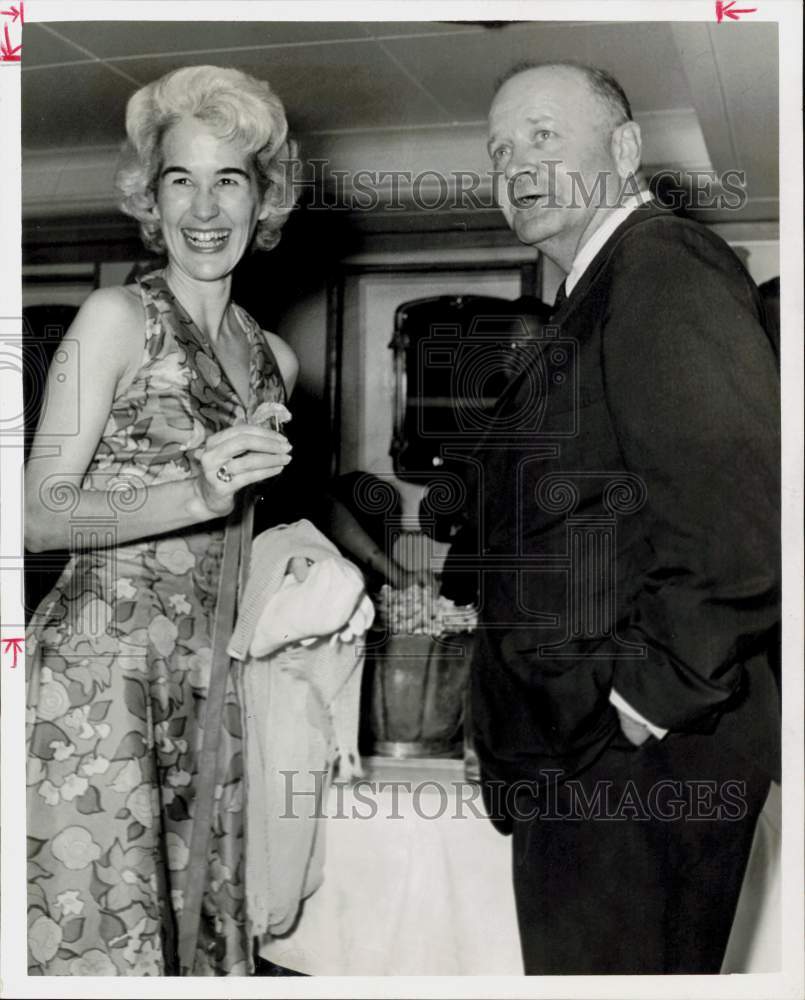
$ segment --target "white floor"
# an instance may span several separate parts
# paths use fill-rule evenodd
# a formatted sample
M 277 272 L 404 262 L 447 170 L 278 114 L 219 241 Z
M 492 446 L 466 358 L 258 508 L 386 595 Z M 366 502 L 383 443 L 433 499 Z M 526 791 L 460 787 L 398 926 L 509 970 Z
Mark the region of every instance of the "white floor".
M 761 972 L 775 972 L 781 969 L 781 841 L 782 819 L 781 787 L 773 783 L 757 827 L 746 875 L 722 969 L 722 973 Z
M 511 875 L 510 840 L 499 835 L 484 816 L 474 816 L 472 808 L 457 801 L 467 794 L 461 761 L 393 761 L 373 758 L 365 762 L 375 789 L 361 798 L 350 785 L 332 789 L 328 807 L 326 883 L 306 902 L 295 932 L 264 945 L 260 954 L 277 964 L 312 975 L 522 975 Z M 780 850 L 781 806 L 779 786 L 773 786 L 759 823 L 723 969 L 724 973 L 773 972 L 780 968 Z M 407 782 L 395 791 L 388 782 Z

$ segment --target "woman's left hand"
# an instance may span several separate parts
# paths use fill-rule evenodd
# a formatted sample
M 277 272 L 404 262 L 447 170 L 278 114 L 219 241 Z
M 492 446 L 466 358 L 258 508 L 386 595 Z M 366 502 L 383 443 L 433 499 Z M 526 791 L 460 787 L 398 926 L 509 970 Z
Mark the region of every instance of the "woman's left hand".
M 291 460 L 291 446 L 284 434 L 247 424 L 239 424 L 224 429 L 208 437 L 200 457 L 201 468 L 196 483 L 200 498 L 213 516 L 225 516 L 233 510 L 235 494 L 244 487 L 279 474 Z

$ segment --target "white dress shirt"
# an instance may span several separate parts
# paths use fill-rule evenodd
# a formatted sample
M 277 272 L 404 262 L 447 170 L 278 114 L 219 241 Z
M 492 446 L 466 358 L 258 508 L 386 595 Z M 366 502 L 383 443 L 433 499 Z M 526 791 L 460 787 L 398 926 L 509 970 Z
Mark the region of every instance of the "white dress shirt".
M 584 243 L 574 259 L 571 269 L 564 282 L 565 291 L 568 296 L 598 252 L 614 232 L 637 208 L 653 199 L 651 192 L 646 190 L 634 195 L 627 196 L 620 207 L 615 208 L 588 240 Z
M 564 282 L 566 295 L 570 294 L 596 255 L 612 234 L 626 219 L 630 214 L 643 204 L 651 200 L 653 196 L 650 191 L 644 191 L 639 194 L 628 196 L 618 208 L 614 209 L 578 252 L 573 262 L 571 269 Z M 668 731 L 651 723 L 635 709 L 613 688 L 610 692 L 609 701 L 619 711 L 645 726 L 655 738 L 662 739 Z

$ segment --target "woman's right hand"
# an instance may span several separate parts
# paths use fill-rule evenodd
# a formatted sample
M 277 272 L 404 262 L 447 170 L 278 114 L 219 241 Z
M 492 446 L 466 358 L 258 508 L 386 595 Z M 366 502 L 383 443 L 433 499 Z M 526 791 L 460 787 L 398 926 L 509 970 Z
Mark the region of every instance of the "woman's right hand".
M 291 460 L 291 445 L 283 434 L 250 424 L 238 424 L 211 435 L 206 441 L 200 457 L 201 469 L 195 482 L 200 498 L 212 516 L 218 517 L 228 515 L 233 510 L 235 494 L 244 487 L 279 474 Z M 222 469 L 232 477 L 228 480 L 220 478 L 218 472 Z

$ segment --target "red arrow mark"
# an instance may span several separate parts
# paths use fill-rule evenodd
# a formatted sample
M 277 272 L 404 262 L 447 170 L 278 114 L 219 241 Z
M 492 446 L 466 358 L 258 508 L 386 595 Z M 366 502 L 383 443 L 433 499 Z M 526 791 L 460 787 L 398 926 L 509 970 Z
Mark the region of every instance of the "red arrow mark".
M 724 0 L 716 0 L 716 18 L 718 23 L 722 22 L 725 16 L 733 20 L 738 21 L 741 15 L 756 12 L 757 8 L 743 9 L 734 9 L 735 0 L 728 0 L 725 3 Z
M 0 44 L 0 61 L 7 62 L 21 61 L 20 55 L 18 54 L 21 48 L 21 44 L 12 48 L 7 23 L 4 27 L 4 39 Z
M 21 24 L 24 24 L 24 6 L 23 2 L 20 2 L 19 7 L 13 5 L 10 10 L 4 10 L 0 11 L 4 15 L 12 17 L 12 23 L 16 23 L 19 18 Z
M 17 667 L 17 657 L 22 651 L 24 639 L 20 638 L 3 639 L 2 642 L 5 647 L 4 652 L 6 653 L 13 652 L 13 660 L 11 666 L 12 669 Z

